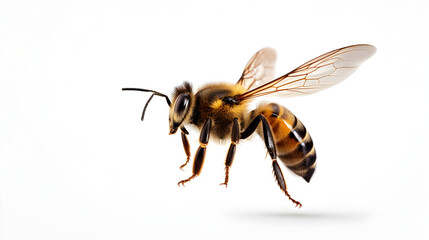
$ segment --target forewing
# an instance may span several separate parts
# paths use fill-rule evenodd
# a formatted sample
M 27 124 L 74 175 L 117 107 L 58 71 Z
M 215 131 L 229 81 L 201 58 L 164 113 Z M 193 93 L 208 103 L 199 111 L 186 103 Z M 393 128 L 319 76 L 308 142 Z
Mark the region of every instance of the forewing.
M 264 48 L 254 54 L 245 67 L 245 68 L 240 79 L 237 83 L 243 86 L 246 90 L 250 90 L 260 86 L 274 79 L 274 75 L 276 58 L 276 51 L 271 48 Z
M 363 62 L 373 55 L 376 51 L 375 47 L 371 45 L 362 44 L 360 45 L 354 45 L 334 50 L 324 54 L 309 61 L 285 75 L 278 78 L 259 87 L 237 96 L 237 100 L 244 100 L 266 95 L 273 94 L 284 97 L 288 97 L 317 92 L 337 84 L 345 79 L 353 73 L 359 66 Z

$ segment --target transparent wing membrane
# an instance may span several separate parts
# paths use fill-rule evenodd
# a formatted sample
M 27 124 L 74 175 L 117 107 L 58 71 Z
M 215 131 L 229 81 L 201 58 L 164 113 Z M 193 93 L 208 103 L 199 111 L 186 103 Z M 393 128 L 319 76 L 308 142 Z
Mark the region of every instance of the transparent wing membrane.
M 373 55 L 376 51 L 375 47 L 371 45 L 362 44 L 360 45 L 354 45 L 334 50 L 315 58 L 305 63 L 289 73 L 262 85 L 236 97 L 239 100 L 245 100 L 257 97 L 273 94 L 284 97 L 288 97 L 317 92 L 337 84 L 345 79 L 353 73 L 359 66 L 363 62 Z
M 275 65 L 277 55 L 275 50 L 271 48 L 264 48 L 254 54 L 245 67 L 240 80 L 236 83 L 242 85 L 245 89 L 250 90 L 260 86 L 274 79 Z

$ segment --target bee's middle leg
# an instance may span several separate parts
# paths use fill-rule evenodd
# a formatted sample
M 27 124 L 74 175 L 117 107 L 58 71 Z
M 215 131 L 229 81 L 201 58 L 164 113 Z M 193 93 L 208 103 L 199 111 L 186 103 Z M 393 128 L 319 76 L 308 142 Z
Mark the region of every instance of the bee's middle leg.
M 195 155 L 194 159 L 193 168 L 193 172 L 192 176 L 187 179 L 178 182 L 178 185 L 182 184 L 183 187 L 186 182 L 188 182 L 200 174 L 201 172 L 205 157 L 206 149 L 209 140 L 212 121 L 209 117 L 205 123 L 201 131 L 199 140 L 200 144 L 200 145 Z
M 235 155 L 236 145 L 238 144 L 240 137 L 240 129 L 239 125 L 238 120 L 236 117 L 233 121 L 233 125 L 231 135 L 231 143 L 226 157 L 225 164 L 225 178 L 224 183 L 219 184 L 221 185 L 225 185 L 226 188 L 229 180 L 229 170 L 232 164 Z

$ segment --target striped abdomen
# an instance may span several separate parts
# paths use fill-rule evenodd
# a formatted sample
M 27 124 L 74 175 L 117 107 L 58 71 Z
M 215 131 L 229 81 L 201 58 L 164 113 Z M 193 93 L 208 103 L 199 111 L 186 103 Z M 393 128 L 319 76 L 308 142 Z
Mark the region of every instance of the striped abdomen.
M 296 116 L 286 108 L 275 103 L 260 105 L 250 116 L 255 117 L 260 114 L 263 114 L 271 127 L 273 133 L 278 155 L 281 161 L 294 173 L 302 177 L 308 182 L 309 182 L 315 170 L 316 164 L 316 154 L 312 139 L 304 126 Z M 257 132 L 261 136 L 261 131 Z

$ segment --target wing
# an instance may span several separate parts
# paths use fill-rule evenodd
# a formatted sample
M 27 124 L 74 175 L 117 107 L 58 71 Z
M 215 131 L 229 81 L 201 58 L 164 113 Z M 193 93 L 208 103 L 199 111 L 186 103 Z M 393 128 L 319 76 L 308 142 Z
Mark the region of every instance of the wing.
M 276 55 L 277 55 L 275 50 L 271 48 L 264 48 L 254 54 L 245 67 L 241 77 L 237 83 L 243 86 L 246 90 L 250 90 L 262 85 L 270 81 L 274 78 L 275 65 L 276 59 Z
M 287 97 L 314 93 L 335 85 L 342 81 L 352 74 L 359 66 L 363 62 L 373 55 L 376 51 L 375 46 L 364 44 L 354 45 L 334 50 L 324 54 L 309 61 L 287 74 L 265 84 L 259 87 L 236 96 L 236 100 L 245 100 L 257 97 L 271 94 L 275 94 L 283 97 Z

